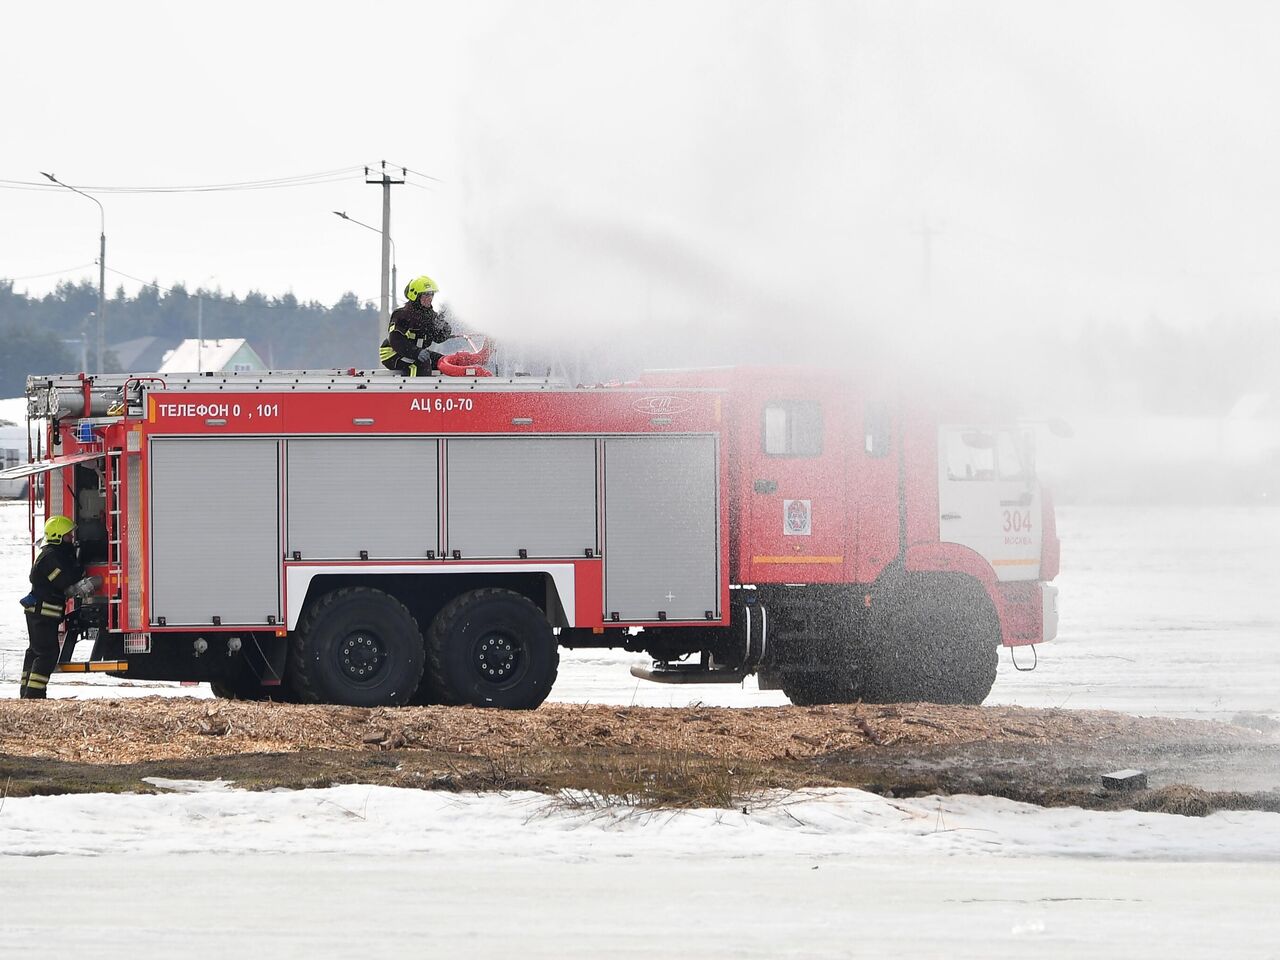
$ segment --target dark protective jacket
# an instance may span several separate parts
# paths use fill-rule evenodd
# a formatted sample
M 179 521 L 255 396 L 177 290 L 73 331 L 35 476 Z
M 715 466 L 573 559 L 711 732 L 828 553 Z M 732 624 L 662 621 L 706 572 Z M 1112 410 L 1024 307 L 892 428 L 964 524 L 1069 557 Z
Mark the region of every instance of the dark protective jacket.
M 422 349 L 433 342 L 441 342 L 453 335 L 450 325 L 429 306 L 423 306 L 420 301 L 409 301 L 391 314 L 387 337 L 383 344 L 382 358 L 385 365 L 394 366 L 395 361 L 403 360 L 409 363 L 416 361 Z M 392 353 L 386 354 L 389 347 Z
M 62 619 L 65 613 L 65 602 L 68 590 L 86 576 L 78 559 L 75 546 L 66 542 L 58 544 L 46 544 L 39 552 L 30 572 L 31 594 L 35 604 L 28 612 L 52 618 Z

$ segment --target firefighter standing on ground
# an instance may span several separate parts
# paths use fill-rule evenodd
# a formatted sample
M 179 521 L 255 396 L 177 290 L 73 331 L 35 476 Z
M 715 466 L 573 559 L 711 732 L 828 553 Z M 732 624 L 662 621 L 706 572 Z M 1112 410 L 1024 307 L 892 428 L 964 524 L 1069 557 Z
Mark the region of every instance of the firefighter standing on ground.
M 381 344 L 379 353 L 382 366 L 406 376 L 420 376 L 429 374 L 435 367 L 440 355 L 428 350 L 428 344 L 442 342 L 452 335 L 450 325 L 435 312 L 432 306 L 433 295 L 439 288 L 431 278 L 424 275 L 411 280 L 405 287 L 406 304 L 391 314 L 387 338 Z
M 46 689 L 59 657 L 59 625 L 66 618 L 66 597 L 85 595 L 97 587 L 97 578 L 86 578 L 71 537 L 74 530 L 74 523 L 66 516 L 56 515 L 49 518 L 44 527 L 45 543 L 37 555 L 30 573 L 31 593 L 22 600 L 29 634 L 29 645 L 24 658 L 19 694 L 22 699 L 42 699 L 46 697 Z

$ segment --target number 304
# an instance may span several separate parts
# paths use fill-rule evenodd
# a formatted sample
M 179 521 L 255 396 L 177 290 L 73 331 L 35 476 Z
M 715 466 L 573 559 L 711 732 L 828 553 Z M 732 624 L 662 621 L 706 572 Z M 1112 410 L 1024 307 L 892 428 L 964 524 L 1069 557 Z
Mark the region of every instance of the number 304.
M 1003 532 L 1028 532 L 1032 530 L 1032 516 L 1030 511 L 1013 511 L 1005 510 L 1003 514 Z

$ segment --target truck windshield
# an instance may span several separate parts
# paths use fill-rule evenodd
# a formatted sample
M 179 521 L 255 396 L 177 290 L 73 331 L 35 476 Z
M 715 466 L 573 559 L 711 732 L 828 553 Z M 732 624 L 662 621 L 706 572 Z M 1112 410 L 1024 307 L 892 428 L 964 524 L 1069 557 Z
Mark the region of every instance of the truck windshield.
M 1006 429 L 994 430 L 971 428 L 952 428 L 944 430 L 943 447 L 948 479 L 964 481 L 1007 480 L 1027 480 L 1032 478 L 1028 445 L 1030 437 Z

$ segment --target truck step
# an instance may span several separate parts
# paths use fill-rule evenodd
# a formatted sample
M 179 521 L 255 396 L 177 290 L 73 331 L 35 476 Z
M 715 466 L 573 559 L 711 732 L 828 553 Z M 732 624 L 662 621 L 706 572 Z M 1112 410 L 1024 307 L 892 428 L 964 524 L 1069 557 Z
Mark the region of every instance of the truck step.
M 637 664 L 630 668 L 631 675 L 637 678 L 661 683 L 678 684 L 741 683 L 747 674 L 745 670 L 726 668 L 707 668 L 701 664 L 665 663 L 657 663 L 647 668 Z
M 94 661 L 58 663 L 55 668 L 56 672 L 66 672 L 70 673 L 77 672 L 83 673 L 94 672 L 126 672 L 128 668 L 128 661 Z

